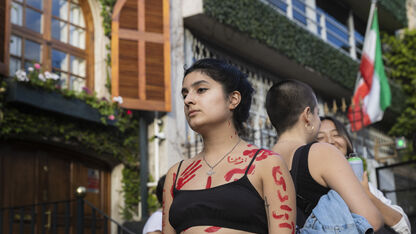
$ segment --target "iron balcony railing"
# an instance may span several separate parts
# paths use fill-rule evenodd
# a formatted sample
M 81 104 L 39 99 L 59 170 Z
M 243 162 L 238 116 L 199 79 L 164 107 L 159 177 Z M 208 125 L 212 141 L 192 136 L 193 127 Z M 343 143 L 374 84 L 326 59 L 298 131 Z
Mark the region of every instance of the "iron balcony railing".
M 364 39 L 362 35 L 352 28 L 349 29 L 348 26 L 343 24 L 317 6 L 313 6 L 302 0 L 260 0 L 269 5 L 274 9 L 302 27 L 314 34 L 321 39 L 342 52 L 348 55 L 355 60 L 359 59 L 361 56 L 363 43 Z

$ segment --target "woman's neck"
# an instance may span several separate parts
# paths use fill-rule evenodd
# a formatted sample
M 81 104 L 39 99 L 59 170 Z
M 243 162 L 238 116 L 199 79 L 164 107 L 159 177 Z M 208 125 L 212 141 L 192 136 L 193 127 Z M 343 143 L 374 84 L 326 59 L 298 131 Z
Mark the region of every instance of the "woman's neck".
M 232 123 L 228 122 L 222 126 L 217 126 L 210 129 L 201 134 L 203 139 L 204 145 L 203 153 L 204 153 L 206 158 L 212 158 L 213 160 L 218 157 L 221 157 L 222 152 L 227 152 L 240 141 L 240 139 L 236 130 Z

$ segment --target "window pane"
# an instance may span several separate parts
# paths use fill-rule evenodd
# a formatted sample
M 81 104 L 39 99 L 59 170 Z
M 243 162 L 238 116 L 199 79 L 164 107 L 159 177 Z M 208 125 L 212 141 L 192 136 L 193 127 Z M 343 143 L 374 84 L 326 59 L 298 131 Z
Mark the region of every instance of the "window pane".
M 86 63 L 84 59 L 78 57 L 72 56 L 71 57 L 71 73 L 72 73 L 79 76 L 85 77 L 86 71 Z
M 24 24 L 22 24 L 23 18 L 23 7 L 21 5 L 14 2 L 12 2 L 11 9 L 11 22 L 14 24 L 21 26 Z
M 14 76 L 17 70 L 21 68 L 21 64 L 20 60 L 10 57 L 9 64 L 9 74 L 10 76 Z
M 33 62 L 40 62 L 41 58 L 41 46 L 40 44 L 29 40 L 25 40 L 25 50 L 24 57 L 27 59 L 32 61 Z
M 60 79 L 59 84 L 61 88 L 66 89 L 68 88 L 68 74 L 64 73 L 60 73 L 54 72 L 60 76 Z
M 30 29 L 39 33 L 43 32 L 42 31 L 41 28 L 41 24 L 42 14 L 36 11 L 26 8 L 26 24 L 25 26 Z
M 65 20 L 68 20 L 68 2 L 65 0 L 53 0 L 52 8 L 52 12 L 53 16 L 55 16 Z
M 52 37 L 65 43 L 67 43 L 67 24 L 61 21 L 54 19 L 52 19 Z
M 42 10 L 42 0 L 26 0 L 26 4 L 31 6 L 40 10 Z
M 83 16 L 82 11 L 79 5 L 73 4 L 71 4 L 70 18 L 70 22 L 78 26 L 85 27 L 85 24 Z
M 10 49 L 9 51 L 11 55 L 15 55 L 20 57 L 21 56 L 22 40 L 21 38 L 16 36 L 12 35 L 10 39 Z
M 70 28 L 70 44 L 79 48 L 84 49 L 85 49 L 85 30 L 81 29 L 71 25 Z
M 67 54 L 64 53 L 58 50 L 52 49 L 52 67 L 58 69 L 65 71 L 68 71 L 68 58 Z
M 70 84 L 70 89 L 73 90 L 78 91 L 82 91 L 82 88 L 85 87 L 85 80 L 83 79 L 72 76 L 71 75 Z

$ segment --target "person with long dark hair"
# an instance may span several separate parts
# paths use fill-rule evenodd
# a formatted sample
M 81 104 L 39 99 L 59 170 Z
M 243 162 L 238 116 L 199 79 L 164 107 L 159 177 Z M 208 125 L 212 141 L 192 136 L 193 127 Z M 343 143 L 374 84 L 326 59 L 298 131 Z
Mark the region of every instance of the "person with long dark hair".
M 374 229 L 378 229 L 382 224 L 382 219 L 377 209 L 368 198 L 354 174 L 349 164 L 343 155 L 334 147 L 330 145 L 322 143 L 316 143 L 315 139 L 320 127 L 320 122 L 318 106 L 316 97 L 313 91 L 309 86 L 302 82 L 294 80 L 284 80 L 275 84 L 269 89 L 266 99 L 266 109 L 271 122 L 275 128 L 279 137 L 272 150 L 279 153 L 285 161 L 290 171 L 296 185 L 297 205 L 297 225 L 302 228 L 316 206 L 322 197 L 332 191 L 338 194 L 346 204 L 351 212 L 359 215 L 365 218 Z
M 203 150 L 192 158 L 184 160 L 174 165 L 167 174 L 164 197 L 163 222 L 163 233 L 204 233 L 208 232 L 223 233 L 293 233 L 295 226 L 295 190 L 288 170 L 282 158 L 274 152 L 258 148 L 242 140 L 239 135 L 243 127 L 243 123 L 248 119 L 253 90 L 246 76 L 235 67 L 217 59 L 203 59 L 196 62 L 186 70 L 182 85 L 182 94 L 184 102 L 184 111 L 189 126 L 203 138 Z
M 381 191 L 368 181 L 367 172 L 364 173 L 361 183 L 367 195 L 380 212 L 383 218 L 385 224 L 396 232 L 402 234 L 407 234 L 411 233 L 411 226 L 407 216 L 401 207 L 397 205 L 393 205 L 391 201 L 385 197 Z M 348 156 L 354 151 L 351 139 L 343 124 L 335 118 L 328 116 L 320 117 L 321 121 L 321 125 L 317 137 L 317 141 L 328 143 L 336 147 L 343 155 Z

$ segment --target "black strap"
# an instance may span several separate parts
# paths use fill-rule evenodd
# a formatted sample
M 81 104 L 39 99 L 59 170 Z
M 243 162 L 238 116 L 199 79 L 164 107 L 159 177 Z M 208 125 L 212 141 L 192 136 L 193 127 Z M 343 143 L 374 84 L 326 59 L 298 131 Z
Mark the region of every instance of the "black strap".
M 246 170 L 244 175 L 246 176 L 252 164 L 256 158 L 256 157 L 261 150 L 264 150 L 261 148 L 257 150 L 248 166 Z
M 294 182 L 296 193 L 296 197 L 297 207 L 301 209 L 302 213 L 303 211 L 306 216 L 309 216 L 312 211 L 314 207 L 313 203 L 311 202 L 306 198 L 302 197 L 299 193 L 298 176 L 299 166 L 300 160 L 302 155 L 309 154 L 309 152 L 311 145 L 316 142 L 312 142 L 314 143 L 307 144 L 300 147 L 296 150 L 292 161 L 292 166 L 291 171 L 294 173 L 291 173 Z
M 176 183 L 179 176 L 179 172 L 182 164 L 184 160 L 183 160 L 181 161 L 180 161 L 177 171 L 174 184 L 174 190 L 176 190 Z

